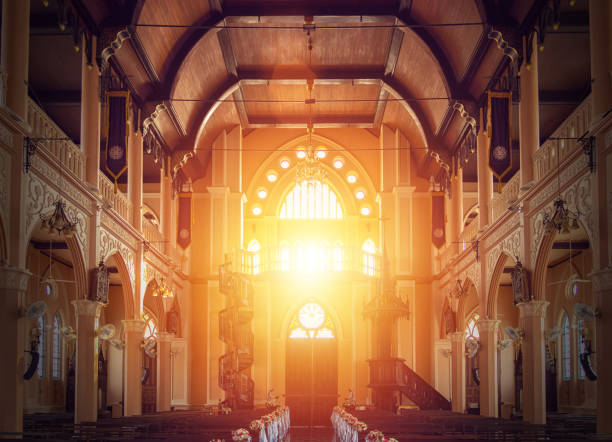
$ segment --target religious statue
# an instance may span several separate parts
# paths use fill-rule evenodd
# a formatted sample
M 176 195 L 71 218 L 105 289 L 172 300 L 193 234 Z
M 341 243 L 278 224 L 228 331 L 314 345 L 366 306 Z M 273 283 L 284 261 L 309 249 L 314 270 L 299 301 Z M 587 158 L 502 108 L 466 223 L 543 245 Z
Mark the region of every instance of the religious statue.
M 343 406 L 345 408 L 351 410 L 349 409 L 354 409 L 356 404 L 354 392 L 349 387 L 348 392 L 348 394 L 344 401 Z
M 276 399 L 279 397 L 274 395 L 274 388 L 270 388 L 267 394 L 266 405 L 267 409 L 272 409 L 276 408 Z
M 92 274 L 89 300 L 96 301 L 104 305 L 108 304 L 109 275 L 108 267 L 105 265 L 103 261 L 100 261 L 98 267 L 91 270 Z
M 517 262 L 511 273 L 512 284 L 514 301 L 514 305 L 525 302 L 529 302 L 532 298 L 530 294 L 529 277 L 527 270 L 523 268 L 521 263 L 517 257 Z

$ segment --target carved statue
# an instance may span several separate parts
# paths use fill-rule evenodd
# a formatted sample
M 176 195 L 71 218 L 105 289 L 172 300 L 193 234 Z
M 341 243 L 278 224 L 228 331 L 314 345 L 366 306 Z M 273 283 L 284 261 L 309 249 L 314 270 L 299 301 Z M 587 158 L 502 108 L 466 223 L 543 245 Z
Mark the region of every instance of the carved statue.
M 517 258 L 517 262 L 511 273 L 512 285 L 513 289 L 514 305 L 525 302 L 528 302 L 532 300 L 532 297 L 530 292 L 529 275 L 527 270 L 523 268 L 521 263 Z
M 92 269 L 91 287 L 89 296 L 90 300 L 98 302 L 105 305 L 108 303 L 109 275 L 109 271 L 107 267 L 102 260 L 97 268 Z

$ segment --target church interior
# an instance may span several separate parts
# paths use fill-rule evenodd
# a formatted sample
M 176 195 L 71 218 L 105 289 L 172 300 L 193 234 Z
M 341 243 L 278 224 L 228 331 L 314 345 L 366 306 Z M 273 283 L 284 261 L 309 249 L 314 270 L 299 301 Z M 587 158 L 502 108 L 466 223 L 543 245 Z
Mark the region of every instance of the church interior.
M 612 1 L 591 0 L 0 0 L 0 330 L 3 359 L 0 363 L 0 438 L 110 440 L 149 438 L 176 440 L 295 440 L 330 440 L 580 439 L 612 437 L 612 355 L 605 343 L 612 327 Z

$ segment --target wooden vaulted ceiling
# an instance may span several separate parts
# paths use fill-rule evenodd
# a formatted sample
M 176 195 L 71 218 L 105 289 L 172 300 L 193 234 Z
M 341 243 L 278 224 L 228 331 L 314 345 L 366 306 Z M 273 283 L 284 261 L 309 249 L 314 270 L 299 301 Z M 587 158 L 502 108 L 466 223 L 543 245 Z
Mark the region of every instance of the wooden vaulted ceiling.
M 447 162 L 464 133 L 466 121 L 453 108 L 458 101 L 476 118 L 479 103 L 509 61 L 488 34 L 493 27 L 516 37 L 546 2 L 542 0 L 373 0 L 185 0 L 169 2 L 165 0 L 70 0 L 92 32 L 99 33 L 102 46 L 110 46 L 119 31 L 126 29 L 131 37 L 120 42 L 111 58 L 143 109 L 142 118 L 155 125 L 169 150 L 176 152 L 195 151 L 194 160 L 201 167 L 206 164 L 212 141 L 223 129 L 240 123 L 246 130 L 267 127 L 305 127 L 310 122 L 316 127 L 361 127 L 375 131 L 383 123 L 402 129 L 414 147 L 433 149 Z M 540 71 L 541 82 L 568 92 L 558 101 L 573 99 L 567 106 L 547 107 L 544 119 L 553 129 L 588 91 L 588 69 L 585 77 L 584 54 L 588 65 L 588 33 L 586 49 L 567 75 L 553 68 L 550 73 Z M 585 29 L 586 0 L 580 0 L 575 7 L 563 6 L 571 26 Z M 573 45 L 584 50 L 584 38 L 563 36 Z M 553 54 L 557 55 L 561 45 L 553 42 Z M 545 127 L 544 137 L 553 130 Z M 307 49 L 310 36 L 313 49 Z M 314 27 L 303 27 L 312 20 Z

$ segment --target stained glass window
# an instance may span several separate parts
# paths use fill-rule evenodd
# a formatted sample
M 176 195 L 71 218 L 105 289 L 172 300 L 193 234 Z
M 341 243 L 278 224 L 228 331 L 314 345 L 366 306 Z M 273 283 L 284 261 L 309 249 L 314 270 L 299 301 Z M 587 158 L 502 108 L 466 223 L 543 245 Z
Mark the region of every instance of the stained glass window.
M 466 330 L 465 329 L 466 336 L 466 340 L 471 337 L 477 340 L 479 339 L 479 333 L 477 325 L 477 321 L 479 320 L 479 315 L 478 313 L 474 313 L 470 318 L 467 323 Z
M 335 329 L 331 320 L 322 307 L 316 303 L 306 303 L 294 317 L 290 325 L 289 339 L 331 339 L 335 337 Z
M 39 357 L 39 361 L 37 369 L 37 373 L 39 378 L 43 378 L 45 374 L 45 359 L 46 353 L 45 349 L 46 345 L 46 321 L 44 313 L 43 315 L 39 316 L 37 320 L 37 324 L 40 335 L 39 336 L 39 343 L 38 347 Z
M 370 276 L 373 276 L 375 271 L 375 259 L 376 247 L 374 243 L 371 239 L 367 239 L 364 243 L 362 247 L 363 255 L 363 273 Z
M 580 354 L 584 352 L 584 346 L 582 337 L 582 333 L 584 326 L 583 319 L 577 319 L 576 326 L 576 345 L 577 351 L 578 379 L 585 379 L 585 372 L 582 365 L 580 361 Z
M 153 317 L 149 312 L 145 311 L 142 318 L 145 322 L 144 338 L 145 340 L 152 337 L 157 338 L 157 326 L 155 321 Z
M 52 380 L 59 380 L 61 376 L 61 338 L 60 334 L 61 324 L 61 320 L 59 314 L 60 313 L 56 313 L 53 323 L 52 348 Z
M 281 207 L 280 218 L 283 219 L 342 219 L 343 215 L 342 209 L 335 193 L 329 188 L 328 184 L 315 180 L 307 180 L 296 184 L 294 188 L 290 191 Z
M 570 338 L 570 328 L 568 314 L 564 314 L 562 319 L 561 330 L 561 358 L 562 372 L 563 380 L 571 380 L 571 361 Z

